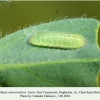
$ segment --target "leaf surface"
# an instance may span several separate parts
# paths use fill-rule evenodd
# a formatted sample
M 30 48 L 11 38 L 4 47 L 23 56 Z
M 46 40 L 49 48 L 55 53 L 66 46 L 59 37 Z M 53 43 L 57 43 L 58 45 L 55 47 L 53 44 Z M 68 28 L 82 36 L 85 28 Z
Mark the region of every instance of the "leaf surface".
M 68 87 L 73 86 L 77 87 L 84 86 L 97 86 L 100 82 L 99 74 L 100 66 L 100 52 L 99 47 L 97 43 L 98 32 L 100 24 L 100 22 L 96 20 L 87 18 L 76 18 L 72 19 L 68 19 L 51 22 L 37 25 L 35 26 L 31 26 L 28 28 L 23 29 L 6 36 L 4 38 L 0 39 L 0 82 L 2 86 L 31 86 L 37 87 L 54 86 Z M 39 33 L 44 33 L 46 32 L 58 32 L 60 33 L 65 32 L 69 33 L 82 35 L 86 40 L 86 45 L 83 47 L 78 49 L 74 49 L 66 50 L 64 49 L 50 48 L 41 47 L 30 44 L 29 40 L 32 35 Z

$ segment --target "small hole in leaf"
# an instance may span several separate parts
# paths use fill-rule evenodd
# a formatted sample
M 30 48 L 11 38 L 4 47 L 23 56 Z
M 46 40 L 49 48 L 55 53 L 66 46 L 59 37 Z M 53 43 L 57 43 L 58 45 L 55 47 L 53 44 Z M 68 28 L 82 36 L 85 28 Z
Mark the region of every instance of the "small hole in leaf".
M 96 86 L 100 87 L 100 73 L 99 71 L 98 78 L 98 85 Z
M 97 40 L 99 48 L 100 48 L 100 29 L 99 27 L 98 34 Z

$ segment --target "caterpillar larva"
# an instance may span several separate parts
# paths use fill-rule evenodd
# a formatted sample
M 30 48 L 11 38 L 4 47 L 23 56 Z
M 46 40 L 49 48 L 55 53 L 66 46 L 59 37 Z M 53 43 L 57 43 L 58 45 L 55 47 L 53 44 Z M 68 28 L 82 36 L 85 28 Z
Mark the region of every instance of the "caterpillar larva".
M 34 45 L 38 46 L 49 47 L 57 48 L 68 49 L 75 49 L 80 48 L 86 45 L 86 41 L 84 37 L 80 35 L 76 34 L 66 33 L 50 32 L 46 32 L 48 33 L 39 33 L 35 34 L 32 36 L 30 38 L 29 42 Z

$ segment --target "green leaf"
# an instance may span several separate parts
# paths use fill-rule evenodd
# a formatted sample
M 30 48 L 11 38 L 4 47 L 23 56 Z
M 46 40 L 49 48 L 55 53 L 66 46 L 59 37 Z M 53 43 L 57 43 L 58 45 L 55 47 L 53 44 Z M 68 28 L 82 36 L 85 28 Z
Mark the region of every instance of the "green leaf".
M 73 86 L 77 87 L 84 86 L 89 87 L 94 86 L 100 86 L 100 76 L 99 72 L 100 68 L 100 54 L 99 47 L 97 43 L 97 39 L 98 35 L 97 35 L 100 24 L 100 22 L 94 19 L 84 18 L 76 18 L 72 19 L 69 19 L 56 21 L 42 24 L 34 26 L 30 26 L 29 28 L 23 29 L 6 36 L 0 40 L 0 86 L 32 86 L 37 87 L 54 86 L 68 87 Z M 40 33 L 44 33 L 46 32 L 63 32 L 67 33 L 78 34 L 82 36 L 86 39 L 86 45 L 81 48 L 68 50 L 56 48 L 52 48 L 46 47 L 48 48 L 36 46 L 31 44 L 30 43 L 29 39 L 31 38 L 33 34 Z

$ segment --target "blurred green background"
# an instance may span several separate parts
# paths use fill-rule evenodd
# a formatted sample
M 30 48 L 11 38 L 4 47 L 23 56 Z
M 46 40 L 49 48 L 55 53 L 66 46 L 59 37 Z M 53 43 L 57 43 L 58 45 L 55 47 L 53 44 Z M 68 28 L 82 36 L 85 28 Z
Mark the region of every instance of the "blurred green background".
M 100 2 L 98 1 L 17 1 L 13 1 L 9 2 L 0 2 L 0 30 L 2 34 L 2 37 L 6 35 L 7 34 L 11 33 L 20 29 L 27 27 L 31 25 L 35 25 L 37 22 L 37 24 L 47 22 L 52 21 L 56 19 L 62 19 L 67 16 L 68 18 L 81 17 L 86 15 L 87 18 L 93 17 L 97 19 L 98 20 L 100 20 Z M 99 40 L 99 45 L 100 43 L 100 39 Z M 100 35 L 98 36 L 100 37 Z

